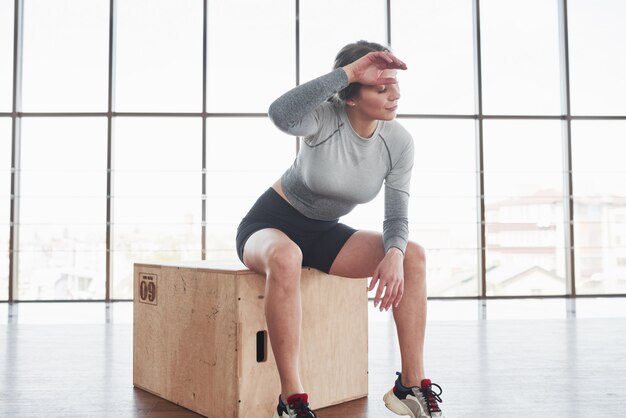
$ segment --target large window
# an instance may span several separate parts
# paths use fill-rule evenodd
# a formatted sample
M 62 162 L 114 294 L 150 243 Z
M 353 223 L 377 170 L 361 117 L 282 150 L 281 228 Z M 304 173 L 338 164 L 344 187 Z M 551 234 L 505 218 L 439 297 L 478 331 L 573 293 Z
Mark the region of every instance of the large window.
M 170 0 L 132 0 L 116 2 L 117 8 L 115 57 L 116 61 L 115 92 L 115 110 L 121 112 L 199 112 L 202 108 L 202 54 L 203 4 L 202 0 L 188 0 L 183 3 Z
M 570 60 L 571 64 L 571 99 L 572 113 L 576 115 L 626 115 L 626 76 L 626 54 L 623 49 L 626 44 L 626 3 L 622 0 L 596 0 L 592 2 L 583 0 L 568 0 Z
M 267 118 L 210 118 L 207 124 L 208 137 L 207 142 L 207 229 L 206 245 L 207 251 L 206 258 L 214 260 L 238 260 L 234 245 L 237 227 L 242 218 L 260 195 L 275 182 L 293 161 L 295 154 L 295 143 L 293 138 L 278 131 Z
M 557 1 L 533 0 L 520 1 L 516 0 L 482 0 L 480 4 L 481 10 L 481 27 L 483 91 L 483 108 L 485 114 L 525 114 L 529 115 L 548 114 L 557 115 L 560 111 L 559 45 Z
M 409 213 L 410 238 L 426 248 L 429 295 L 442 297 L 564 295 L 574 283 L 578 294 L 626 293 L 626 174 L 621 159 L 626 131 L 626 54 L 626 2 L 619 0 L 526 0 L 482 0 L 478 3 L 465 0 L 271 0 L 129 0 L 113 2 L 106 0 L 18 0 L 18 29 L 14 30 L 16 0 L 0 0 L 0 300 L 7 300 L 10 259 L 17 277 L 12 299 L 103 299 L 107 293 L 114 299 L 132 299 L 133 263 L 207 259 L 236 261 L 235 238 L 237 225 L 258 197 L 280 177 L 297 155 L 297 139 L 276 130 L 265 114 L 272 101 L 292 87 L 331 71 L 339 48 L 361 39 L 387 44 L 409 67 L 398 74 L 401 92 L 398 121 L 410 131 L 416 144 Z M 359 206 L 341 220 L 355 228 L 382 231 L 384 196 L 382 192 L 370 203 Z M 14 249 L 10 247 L 11 204 L 16 208 Z M 17 88 L 16 114 L 12 113 L 14 84 Z M 10 196 L 13 170 L 17 194 Z M 564 44 L 569 46 L 569 62 L 565 62 Z M 14 168 L 10 162 L 14 152 L 19 157 Z M 22 69 L 13 83 L 13 68 Z M 14 55 L 14 33 L 20 50 Z
M 486 256 L 487 296 L 518 295 L 545 295 L 565 293 L 565 256 L 563 208 L 563 180 L 561 127 L 559 121 L 486 121 L 484 129 L 485 190 Z
M 133 263 L 200 259 L 202 247 L 201 238 L 202 215 L 201 174 L 202 148 L 200 118 L 152 118 L 118 118 L 115 123 L 115 143 L 113 181 L 113 297 L 118 299 L 132 297 Z
M 386 39 L 385 23 L 386 19 L 386 2 L 378 0 L 346 0 L 342 1 L 328 0 L 300 0 L 300 67 L 301 81 L 305 82 L 328 72 L 332 71 L 335 55 L 344 45 L 361 39 L 384 44 Z
M 21 157 L 20 233 L 18 250 L 19 300 L 45 299 L 50 300 L 103 298 L 105 289 L 106 169 L 106 118 L 24 118 L 22 122 Z
M 427 278 L 429 282 L 429 294 L 440 296 L 476 296 L 478 291 L 477 278 L 478 251 L 476 237 L 477 224 L 476 173 L 474 122 L 470 120 L 453 120 L 401 119 L 401 123 L 410 131 L 415 143 L 415 162 L 411 182 L 411 195 L 409 203 L 409 214 L 410 239 L 425 247 L 427 260 Z M 358 206 L 348 215 L 343 218 L 344 222 L 358 229 L 382 231 L 384 207 L 384 194 L 382 190 L 372 202 Z
M 295 2 L 291 0 L 274 0 L 271 4 L 271 13 L 268 9 L 268 3 L 264 1 L 236 0 L 208 0 L 207 61 L 207 112 L 267 112 L 270 103 L 281 94 L 294 86 L 296 77 L 295 64 Z M 228 136 L 233 141 L 238 134 L 232 131 Z
M 623 156 L 626 145 L 626 121 L 578 121 L 573 124 L 572 133 L 574 192 L 575 257 L 577 293 L 626 293 L 626 169 Z
M 108 45 L 109 0 L 82 1 L 78 0 L 27 0 L 24 5 L 22 107 L 24 112 L 84 112 L 105 111 L 107 104 Z
M 427 251 L 427 276 L 429 283 L 429 294 L 440 296 L 476 296 L 478 292 L 477 269 L 478 251 L 476 237 L 477 226 L 476 171 L 476 143 L 474 135 L 474 122 L 470 120 L 414 120 L 400 120 L 412 133 L 415 143 L 415 164 L 412 177 L 410 207 L 410 233 L 411 239 L 421 244 Z
M 402 98 L 399 107 L 400 113 L 427 114 L 472 114 L 474 110 L 474 103 L 472 29 L 472 3 L 465 0 L 433 1 L 395 0 L 391 4 L 391 35 L 393 50 L 407 65 L 408 71 L 399 73 L 398 78 L 401 85 Z

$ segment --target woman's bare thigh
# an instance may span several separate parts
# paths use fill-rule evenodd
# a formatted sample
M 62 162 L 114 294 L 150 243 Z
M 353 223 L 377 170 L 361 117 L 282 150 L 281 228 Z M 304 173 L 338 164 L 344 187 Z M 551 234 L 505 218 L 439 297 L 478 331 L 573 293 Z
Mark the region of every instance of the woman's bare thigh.
M 329 272 L 331 274 L 351 278 L 358 278 L 371 277 L 378 265 L 384 257 L 384 250 L 383 237 L 381 233 L 373 231 L 359 230 L 352 235 L 344 245 L 338 254 L 333 263 Z
M 244 246 L 243 255 L 243 259 L 244 263 L 249 269 L 259 273 L 267 273 L 269 257 L 272 249 L 278 247 L 282 250 L 287 251 L 301 252 L 299 248 L 284 232 L 274 228 L 265 228 L 255 232 L 249 237 Z

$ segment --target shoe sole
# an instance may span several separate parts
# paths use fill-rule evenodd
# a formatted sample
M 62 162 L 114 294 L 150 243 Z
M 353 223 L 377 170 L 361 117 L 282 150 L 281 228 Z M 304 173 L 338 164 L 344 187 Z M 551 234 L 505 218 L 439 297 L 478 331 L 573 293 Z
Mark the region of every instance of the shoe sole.
M 383 399 L 386 407 L 391 411 L 399 415 L 408 416 L 411 418 L 416 418 L 412 411 L 402 402 L 395 396 L 392 389 L 384 395 Z

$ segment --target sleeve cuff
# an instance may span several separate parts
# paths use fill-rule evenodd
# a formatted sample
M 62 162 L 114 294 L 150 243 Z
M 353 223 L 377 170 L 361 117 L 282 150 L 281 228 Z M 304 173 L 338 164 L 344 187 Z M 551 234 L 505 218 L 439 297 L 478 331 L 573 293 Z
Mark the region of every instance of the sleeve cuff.
M 393 247 L 397 248 L 401 251 L 403 255 L 406 253 L 407 241 L 399 237 L 394 237 L 385 240 L 385 246 L 384 244 L 385 254 Z

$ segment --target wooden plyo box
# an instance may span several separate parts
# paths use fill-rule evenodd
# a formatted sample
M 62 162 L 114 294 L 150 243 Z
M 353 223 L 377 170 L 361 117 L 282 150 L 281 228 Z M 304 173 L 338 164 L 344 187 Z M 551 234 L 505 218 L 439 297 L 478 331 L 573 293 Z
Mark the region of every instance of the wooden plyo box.
M 210 418 L 248 418 L 271 417 L 276 406 L 281 386 L 267 331 L 264 312 L 265 276 L 239 267 L 216 266 L 216 262 L 198 261 L 163 265 L 134 264 L 133 385 Z M 311 408 L 316 409 L 367 396 L 368 386 L 368 366 L 367 279 L 351 279 L 328 275 L 314 269 L 303 268 L 301 283 L 302 307 L 302 324 L 300 358 L 300 373 L 305 390 L 309 393 Z

